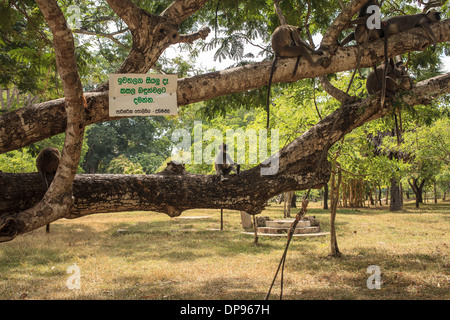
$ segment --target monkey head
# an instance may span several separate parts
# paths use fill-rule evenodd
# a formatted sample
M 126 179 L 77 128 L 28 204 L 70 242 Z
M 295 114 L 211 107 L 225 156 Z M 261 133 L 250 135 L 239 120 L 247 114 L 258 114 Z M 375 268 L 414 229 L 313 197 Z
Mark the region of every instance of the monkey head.
M 432 9 L 427 12 L 427 14 L 428 18 L 432 21 L 440 21 L 441 19 L 440 12 L 439 12 L 434 9 Z

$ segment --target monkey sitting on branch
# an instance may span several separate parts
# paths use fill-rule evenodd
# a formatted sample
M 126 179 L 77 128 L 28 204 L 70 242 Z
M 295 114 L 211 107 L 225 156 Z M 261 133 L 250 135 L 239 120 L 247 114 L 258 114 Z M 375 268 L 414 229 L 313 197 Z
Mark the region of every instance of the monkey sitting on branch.
M 410 78 L 402 61 L 395 62 L 391 57 L 386 69 L 384 63 L 378 67 L 368 75 L 366 82 L 366 87 L 369 94 L 373 94 L 382 90 L 383 83 L 386 83 L 386 93 L 392 94 L 399 90 L 410 90 L 412 87 L 412 82 Z M 385 81 L 383 81 L 383 77 L 385 74 Z
M 272 35 L 271 44 L 274 52 L 274 56 L 269 79 L 267 101 L 266 112 L 267 110 L 267 129 L 269 126 L 269 108 L 270 98 L 272 79 L 276 64 L 278 58 L 288 58 L 297 57 L 297 59 L 294 70 L 292 75 L 295 76 L 298 68 L 300 57 L 304 57 L 312 67 L 320 64 L 324 61 L 322 56 L 324 52 L 316 51 L 300 39 L 301 28 L 290 25 L 281 25 L 275 29 Z
M 60 154 L 58 148 L 48 147 L 41 151 L 36 159 L 36 166 L 44 184 L 45 190 L 48 190 L 49 184 L 47 178 L 47 174 L 55 174 L 59 165 L 60 159 Z M 47 224 L 46 229 L 46 233 L 50 233 L 50 224 Z
M 219 152 L 216 157 L 214 165 L 216 174 L 220 175 L 221 181 L 229 179 L 226 177 L 224 177 L 233 171 L 239 175 L 240 173 L 240 165 L 235 163 L 234 162 L 231 158 L 227 151 L 227 145 L 223 142 L 219 147 Z

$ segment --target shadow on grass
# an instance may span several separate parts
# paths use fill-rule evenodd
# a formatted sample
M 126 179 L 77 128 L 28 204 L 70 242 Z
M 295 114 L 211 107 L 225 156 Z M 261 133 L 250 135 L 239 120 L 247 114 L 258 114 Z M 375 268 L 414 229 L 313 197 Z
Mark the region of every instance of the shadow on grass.
M 75 244 L 93 244 L 98 240 L 98 232 L 87 226 L 82 224 L 69 226 L 58 224 L 51 224 L 51 233 L 45 234 L 45 228 L 41 228 L 26 234 L 19 236 L 10 242 L 0 243 L 0 272 L 7 272 L 10 270 L 25 267 L 35 267 L 52 265 L 62 263 L 73 260 L 74 255 L 66 249 Z
M 104 253 L 114 256 L 123 256 L 129 261 L 140 261 L 144 258 L 154 260 L 166 260 L 173 263 L 185 261 L 195 261 L 196 259 L 205 258 L 214 259 L 215 256 L 220 257 L 232 257 L 243 253 L 250 256 L 265 253 L 269 254 L 273 250 L 279 250 L 284 244 L 278 241 L 260 241 L 259 245 L 255 246 L 253 242 L 253 238 L 234 231 L 206 230 L 191 230 L 187 231 L 173 230 L 168 231 L 156 230 L 151 223 L 147 223 L 145 228 L 138 230 L 129 229 L 129 233 L 118 236 L 112 236 L 109 241 L 111 249 Z

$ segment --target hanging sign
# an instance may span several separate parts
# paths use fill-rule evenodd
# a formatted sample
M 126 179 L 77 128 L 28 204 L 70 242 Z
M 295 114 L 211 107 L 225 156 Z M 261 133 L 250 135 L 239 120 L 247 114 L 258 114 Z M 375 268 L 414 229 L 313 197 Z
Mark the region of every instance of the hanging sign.
M 138 116 L 173 115 L 177 115 L 177 75 L 136 74 L 109 74 L 109 117 Z

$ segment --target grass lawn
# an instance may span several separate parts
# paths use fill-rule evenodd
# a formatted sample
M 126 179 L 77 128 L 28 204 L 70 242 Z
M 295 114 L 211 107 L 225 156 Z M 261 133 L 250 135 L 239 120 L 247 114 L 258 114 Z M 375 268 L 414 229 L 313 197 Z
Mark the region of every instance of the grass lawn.
M 74 220 L 63 219 L 51 224 L 51 233 L 47 235 L 44 227 L 5 243 L 0 243 L 0 299 L 234 299 L 264 299 L 274 275 L 286 243 L 286 237 L 260 237 L 258 246 L 253 245 L 253 236 L 242 233 L 239 212 L 224 210 L 224 230 L 220 232 L 220 210 L 190 210 L 175 218 L 152 212 L 128 212 L 93 215 Z M 385 208 L 339 209 L 336 217 L 338 242 L 342 256 L 338 258 L 330 257 L 329 235 L 316 238 L 294 238 L 289 248 L 284 275 L 283 299 L 449 299 L 450 262 L 448 258 L 450 242 L 450 202 L 434 204 L 422 204 L 420 209 L 415 209 L 413 203 L 406 204 L 403 212 L 391 213 Z M 371 274 L 367 273 L 367 268 L 372 265 L 380 266 L 381 274 L 381 289 L 368 289 L 366 283 Z M 329 213 L 310 202 L 308 215 L 314 215 L 319 219 L 323 231 L 329 231 Z M 66 283 L 71 276 L 66 269 L 74 263 L 79 267 L 81 289 L 68 289 Z M 261 215 L 277 219 L 282 218 L 282 205 L 271 204 Z M 278 299 L 280 288 L 279 276 L 270 298 Z M 117 229 L 127 229 L 119 235 Z

